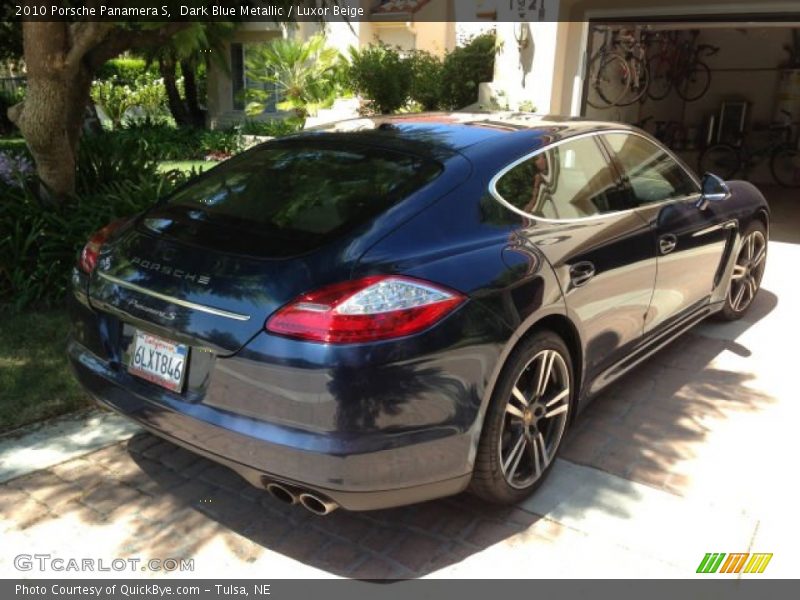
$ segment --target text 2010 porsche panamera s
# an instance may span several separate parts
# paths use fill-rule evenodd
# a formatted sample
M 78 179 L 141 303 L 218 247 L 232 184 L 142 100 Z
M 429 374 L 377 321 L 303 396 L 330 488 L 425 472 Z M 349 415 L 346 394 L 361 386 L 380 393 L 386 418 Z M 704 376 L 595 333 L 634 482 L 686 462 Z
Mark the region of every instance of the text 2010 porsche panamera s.
M 99 402 L 132 418 L 156 434 L 228 466 L 281 499 L 323 514 L 337 507 L 365 510 L 423 501 L 470 489 L 488 501 L 515 503 L 536 489 L 552 466 L 566 429 L 589 397 L 712 312 L 731 320 L 743 315 L 756 296 L 765 266 L 769 212 L 763 195 L 748 182 L 724 182 L 710 174 L 699 180 L 679 159 L 641 131 L 617 124 L 516 115 L 454 113 L 353 120 L 267 142 L 212 169 L 134 218 L 109 225 L 90 238 L 75 267 L 69 357 L 80 382 Z

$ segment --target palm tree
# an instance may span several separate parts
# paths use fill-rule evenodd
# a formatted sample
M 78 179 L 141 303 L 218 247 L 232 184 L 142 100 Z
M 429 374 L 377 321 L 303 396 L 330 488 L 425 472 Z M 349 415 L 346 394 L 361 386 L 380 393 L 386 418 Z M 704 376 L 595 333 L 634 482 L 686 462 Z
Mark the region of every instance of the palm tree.
M 326 46 L 324 35 L 317 34 L 305 41 L 290 39 L 282 39 L 260 45 L 248 51 L 246 62 L 247 75 L 250 80 L 266 84 L 273 89 L 278 100 L 276 107 L 280 110 L 294 112 L 294 118 L 304 124 L 307 117 L 315 114 L 319 109 L 331 106 L 340 90 L 342 59 L 337 49 Z M 271 91 L 259 89 L 247 89 L 245 95 L 249 102 L 246 108 L 247 115 L 257 115 L 264 111 L 266 104 L 271 98 Z

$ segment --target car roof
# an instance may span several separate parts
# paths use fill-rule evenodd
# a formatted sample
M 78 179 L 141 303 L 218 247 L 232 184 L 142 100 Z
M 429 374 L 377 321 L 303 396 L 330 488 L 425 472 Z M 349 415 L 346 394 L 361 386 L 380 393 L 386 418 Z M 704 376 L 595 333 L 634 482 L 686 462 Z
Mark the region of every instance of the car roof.
M 440 158 L 486 142 L 497 142 L 504 138 L 510 142 L 512 138 L 525 138 L 531 142 L 537 141 L 549 143 L 584 133 L 613 129 L 635 129 L 625 124 L 590 120 L 582 118 L 514 112 L 441 112 L 369 117 L 344 120 L 308 129 L 294 137 L 304 138 L 321 135 L 353 140 L 359 139 L 390 146 L 403 147 L 425 154 Z

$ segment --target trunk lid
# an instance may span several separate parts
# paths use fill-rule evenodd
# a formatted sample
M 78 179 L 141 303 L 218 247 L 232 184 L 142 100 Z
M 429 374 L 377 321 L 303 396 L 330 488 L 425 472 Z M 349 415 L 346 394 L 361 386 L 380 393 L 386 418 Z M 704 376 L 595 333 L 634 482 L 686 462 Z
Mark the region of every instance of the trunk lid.
M 426 204 L 439 196 L 441 163 L 401 150 L 365 145 L 362 140 L 332 142 L 316 137 L 268 144 L 234 158 L 200 176 L 123 228 L 102 250 L 88 285 L 91 304 L 133 326 L 144 328 L 178 342 L 211 350 L 215 355 L 232 355 L 263 329 L 267 316 L 302 292 L 349 277 L 354 263 L 372 236 L 381 236 L 381 224 L 392 226 L 406 199 L 414 205 L 416 197 Z

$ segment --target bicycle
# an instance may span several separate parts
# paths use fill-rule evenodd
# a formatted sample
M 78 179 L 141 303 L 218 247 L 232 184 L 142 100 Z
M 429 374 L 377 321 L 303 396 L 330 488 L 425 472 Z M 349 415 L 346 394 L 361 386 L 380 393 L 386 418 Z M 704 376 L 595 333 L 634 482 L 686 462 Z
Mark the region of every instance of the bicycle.
M 604 29 L 604 42 L 589 62 L 589 91 L 586 103 L 595 108 L 603 108 L 627 106 L 634 103 L 643 97 L 649 85 L 649 76 L 646 60 L 646 48 L 641 38 L 640 28 L 615 32 L 609 28 Z
M 673 88 L 681 99 L 687 102 L 696 101 L 706 94 L 711 85 L 711 70 L 702 58 L 713 56 L 720 51 L 719 47 L 706 44 L 696 44 L 700 32 L 693 29 L 690 40 L 679 41 L 678 33 L 662 37 L 661 50 L 647 61 L 650 78 L 647 94 L 652 100 L 661 100 L 667 97 Z
M 736 174 L 741 172 L 745 180 L 751 168 L 768 156 L 770 171 L 775 182 L 784 187 L 800 187 L 800 150 L 791 142 L 792 126 L 788 124 L 774 124 L 767 127 L 771 135 L 766 144 L 757 148 L 751 148 L 745 136 L 741 136 L 737 144 L 725 143 L 717 143 L 706 148 L 698 158 L 699 173 L 712 172 L 727 180 L 732 179 Z

